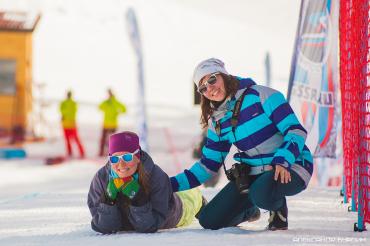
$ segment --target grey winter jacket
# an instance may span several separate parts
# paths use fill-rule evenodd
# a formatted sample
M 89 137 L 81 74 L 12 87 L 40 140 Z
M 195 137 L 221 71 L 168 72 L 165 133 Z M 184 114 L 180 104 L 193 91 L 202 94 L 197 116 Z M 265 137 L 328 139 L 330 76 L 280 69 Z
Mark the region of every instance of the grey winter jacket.
M 149 197 L 149 202 L 141 206 L 136 207 L 132 205 L 127 197 L 120 193 L 115 204 L 111 205 L 104 203 L 104 196 L 109 177 L 110 166 L 109 162 L 97 172 L 91 183 L 88 195 L 88 205 L 92 218 L 91 225 L 93 230 L 103 233 L 111 233 L 119 231 L 124 231 L 133 230 L 146 233 L 155 232 L 160 229 L 174 228 L 178 223 L 182 215 L 182 203 L 177 195 L 173 193 L 168 175 L 158 166 L 156 165 L 148 154 L 142 151 L 141 158 L 145 170 L 148 174 L 150 178 Z

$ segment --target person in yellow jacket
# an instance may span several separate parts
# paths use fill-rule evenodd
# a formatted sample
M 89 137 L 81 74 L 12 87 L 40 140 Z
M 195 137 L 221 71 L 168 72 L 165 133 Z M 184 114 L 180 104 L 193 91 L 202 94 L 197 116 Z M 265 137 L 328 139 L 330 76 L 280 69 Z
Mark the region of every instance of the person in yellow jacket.
M 104 112 L 104 117 L 102 134 L 100 143 L 99 156 L 105 156 L 106 154 L 108 142 L 108 137 L 116 131 L 118 124 L 118 115 L 126 113 L 126 108 L 124 104 L 117 100 L 113 93 L 111 89 L 108 89 L 108 99 L 104 100 L 99 106 L 99 109 Z
M 60 105 L 61 118 L 65 141 L 67 149 L 67 155 L 68 157 L 72 157 L 72 150 L 71 141 L 75 141 L 78 147 L 81 159 L 85 157 L 85 152 L 78 135 L 77 130 L 76 123 L 77 103 L 73 100 L 72 95 L 72 91 L 67 91 L 67 95 L 66 99 L 61 102 Z

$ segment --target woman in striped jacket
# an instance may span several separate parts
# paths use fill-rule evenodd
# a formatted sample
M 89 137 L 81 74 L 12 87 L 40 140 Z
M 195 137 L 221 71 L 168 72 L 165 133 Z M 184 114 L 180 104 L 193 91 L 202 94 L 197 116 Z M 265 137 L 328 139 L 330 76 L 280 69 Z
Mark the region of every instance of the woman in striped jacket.
M 256 221 L 260 216 L 259 207 L 271 211 L 267 229 L 272 230 L 286 230 L 288 226 L 288 212 L 286 197 L 298 194 L 306 188 L 310 180 L 313 170 L 313 160 L 310 151 L 305 144 L 307 132 L 302 126 L 288 103 L 280 92 L 267 87 L 257 85 L 250 79 L 246 79 L 229 75 L 224 66 L 223 62 L 212 57 L 200 63 L 195 69 L 193 79 L 201 96 L 201 123 L 207 130 L 207 141 L 202 150 L 202 156 L 191 168 L 171 178 L 172 187 L 174 191 L 186 190 L 200 185 L 217 173 L 222 165 L 230 181 L 206 206 L 200 213 L 199 222 L 204 228 L 213 229 L 235 226 L 245 221 Z M 225 159 L 233 144 L 237 150 L 233 157 L 236 163 L 227 171 L 224 163 Z

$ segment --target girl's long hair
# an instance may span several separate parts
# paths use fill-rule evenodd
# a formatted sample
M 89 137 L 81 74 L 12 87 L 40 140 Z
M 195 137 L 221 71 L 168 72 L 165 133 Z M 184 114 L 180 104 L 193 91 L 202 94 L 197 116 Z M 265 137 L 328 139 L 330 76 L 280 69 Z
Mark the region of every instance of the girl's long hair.
M 149 178 L 150 178 L 148 173 L 146 172 L 142 162 L 140 159 L 140 163 L 139 161 L 137 171 L 139 177 L 138 180 L 141 188 L 143 188 L 145 193 L 148 195 L 149 193 Z
M 200 122 L 203 129 L 208 127 L 208 122 L 211 116 L 215 109 L 211 105 L 211 100 L 207 99 L 204 95 L 201 95 L 201 100 L 200 104 L 201 108 L 201 115 Z M 226 92 L 226 97 L 224 98 L 235 95 L 238 89 L 239 85 L 239 80 L 234 76 L 221 73 L 221 75 L 224 81 L 224 84 Z M 218 102 L 213 102 L 214 104 Z

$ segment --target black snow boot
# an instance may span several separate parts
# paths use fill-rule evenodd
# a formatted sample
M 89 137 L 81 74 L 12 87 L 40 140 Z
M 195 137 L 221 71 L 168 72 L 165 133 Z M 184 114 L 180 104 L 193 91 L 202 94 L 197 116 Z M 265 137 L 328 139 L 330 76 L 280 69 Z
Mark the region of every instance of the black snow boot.
M 200 214 L 201 212 L 208 203 L 208 202 L 204 196 L 202 196 L 202 206 L 201 207 L 195 216 L 195 218 L 199 219 Z
M 267 229 L 270 230 L 274 231 L 277 230 L 287 230 L 288 228 L 288 209 L 285 197 L 284 200 L 284 204 L 282 208 L 276 211 L 270 211 L 270 217 L 268 221 L 269 223 Z

